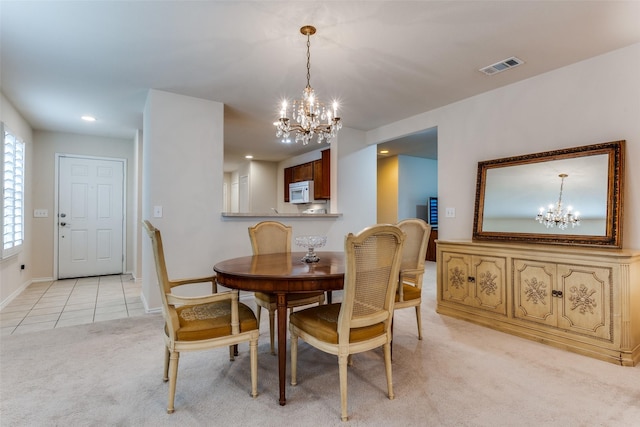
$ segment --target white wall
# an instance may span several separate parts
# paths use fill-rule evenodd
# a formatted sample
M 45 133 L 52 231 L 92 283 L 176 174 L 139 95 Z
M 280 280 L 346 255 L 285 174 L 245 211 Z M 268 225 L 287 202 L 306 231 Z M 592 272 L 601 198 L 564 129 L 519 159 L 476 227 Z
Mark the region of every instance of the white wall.
M 374 144 L 435 126 L 438 126 L 438 155 L 439 239 L 471 239 L 473 223 L 477 161 L 626 139 L 627 143 L 624 204 L 623 248 L 640 248 L 640 222 L 636 219 L 640 208 L 640 170 L 635 164 L 640 155 L 640 43 L 618 50 L 486 93 L 367 132 L 367 143 Z M 445 218 L 443 212 L 446 207 L 456 207 L 456 218 Z M 486 78 L 501 78 L 497 75 Z
M 250 165 L 250 174 L 249 176 L 250 190 L 249 202 L 250 212 L 257 213 L 272 213 L 271 208 L 277 208 L 277 179 L 278 163 L 272 162 L 251 160 Z
M 211 275 L 214 264 L 225 259 L 251 254 L 251 247 L 247 229 L 262 218 L 222 218 L 223 156 L 223 105 L 216 102 L 151 90 L 144 111 L 143 144 L 143 219 L 150 219 L 162 232 L 169 274 L 173 278 Z M 328 236 L 327 250 L 343 250 L 345 233 L 358 231 L 375 222 L 376 155 L 375 147 L 366 147 L 364 132 L 343 128 L 338 138 L 332 142 L 332 164 L 337 165 L 337 171 L 331 171 L 337 185 L 331 190 L 337 204 L 344 208 L 344 215 L 338 219 L 287 218 L 282 221 L 292 225 L 294 234 L 322 234 Z M 160 307 L 159 293 L 149 241 L 146 235 L 143 244 L 143 295 L 147 308 L 152 310 Z M 163 205 L 163 218 L 152 218 L 153 205 Z
M 212 262 L 215 253 L 226 245 L 226 240 L 221 236 L 218 218 L 222 208 L 223 158 L 223 104 L 150 89 L 144 111 L 143 123 L 142 198 L 142 220 L 148 219 L 162 232 L 165 253 L 170 276 L 175 278 L 186 277 L 204 277 L 212 274 Z M 145 236 L 142 247 L 143 267 L 142 289 L 145 305 L 150 309 L 158 308 L 161 304 L 154 263 L 149 239 Z M 152 217 L 154 206 L 162 206 L 163 216 L 159 218 Z
M 25 143 L 25 185 L 24 192 L 25 198 L 24 203 L 24 230 L 25 234 L 23 247 L 21 252 L 4 260 L 0 260 L 0 307 L 6 305 L 31 283 L 33 275 L 32 248 L 33 244 L 32 215 L 27 214 L 32 211 L 32 198 L 31 193 L 33 178 L 33 135 L 31 127 L 9 101 L 5 97 L 0 91 L 0 120 L 19 138 Z M 25 264 L 25 270 L 20 270 L 21 264 Z
M 438 164 L 437 160 L 427 159 L 408 156 L 399 156 L 398 195 L 398 221 L 410 218 L 419 218 L 425 220 L 428 224 L 428 198 L 437 196 L 437 174 Z

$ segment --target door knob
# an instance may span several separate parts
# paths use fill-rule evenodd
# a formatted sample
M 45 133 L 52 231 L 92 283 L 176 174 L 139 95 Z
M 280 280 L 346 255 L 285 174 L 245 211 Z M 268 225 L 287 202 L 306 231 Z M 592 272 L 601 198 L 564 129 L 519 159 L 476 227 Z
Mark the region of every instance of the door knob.
M 61 226 L 63 227 L 67 225 L 67 223 L 65 222 L 61 222 L 60 225 Z

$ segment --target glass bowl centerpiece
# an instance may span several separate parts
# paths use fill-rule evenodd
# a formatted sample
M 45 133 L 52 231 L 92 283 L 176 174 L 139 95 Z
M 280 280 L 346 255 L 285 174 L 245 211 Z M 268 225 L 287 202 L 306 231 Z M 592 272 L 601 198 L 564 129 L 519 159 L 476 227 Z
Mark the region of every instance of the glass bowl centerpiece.
M 307 235 L 305 236 L 299 236 L 295 237 L 295 242 L 297 246 L 303 247 L 309 249 L 305 256 L 300 260 L 307 263 L 312 263 L 320 261 L 316 254 L 314 249 L 322 247 L 326 244 L 327 238 L 326 236 L 312 235 Z

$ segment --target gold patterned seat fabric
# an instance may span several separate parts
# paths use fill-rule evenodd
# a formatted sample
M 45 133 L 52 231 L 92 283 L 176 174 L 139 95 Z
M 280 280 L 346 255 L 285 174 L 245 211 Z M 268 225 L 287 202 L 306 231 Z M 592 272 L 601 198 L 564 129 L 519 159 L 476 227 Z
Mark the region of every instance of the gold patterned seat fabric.
M 234 350 L 238 343 L 249 342 L 250 350 L 251 391 L 253 397 L 257 397 L 257 351 L 259 332 L 257 319 L 250 307 L 238 302 L 238 290 L 217 293 L 216 276 L 176 280 L 170 280 L 167 271 L 161 234 L 149 221 L 145 220 L 143 224 L 151 241 L 163 308 L 163 316 L 165 320 L 164 336 L 165 346 L 164 381 L 169 381 L 169 391 L 167 413 L 173 413 L 176 388 L 179 357 L 181 351 L 195 351 L 223 347 L 229 347 L 230 360 L 234 361 Z M 211 283 L 213 293 L 199 297 L 185 297 L 174 294 L 171 290 L 176 287 L 201 283 Z
M 191 306 L 184 306 L 175 308 L 179 319 L 179 327 L 176 331 L 177 338 L 181 341 L 203 340 L 226 336 L 232 334 L 231 321 L 231 305 L 228 301 Z M 246 305 L 238 303 L 239 325 L 240 333 L 250 331 L 258 328 L 256 317 L 251 309 Z
M 291 349 L 291 385 L 297 385 L 298 353 L 298 340 L 301 339 L 319 350 L 338 356 L 341 403 L 341 419 L 345 422 L 348 418 L 347 403 L 347 366 L 350 355 L 381 347 L 383 348 L 388 395 L 389 399 L 394 399 L 392 380 L 391 357 L 391 326 L 403 244 L 405 236 L 401 229 L 392 225 L 377 225 L 366 228 L 357 235 L 349 234 L 345 240 L 345 277 L 342 303 L 316 306 L 293 312 L 290 317 Z

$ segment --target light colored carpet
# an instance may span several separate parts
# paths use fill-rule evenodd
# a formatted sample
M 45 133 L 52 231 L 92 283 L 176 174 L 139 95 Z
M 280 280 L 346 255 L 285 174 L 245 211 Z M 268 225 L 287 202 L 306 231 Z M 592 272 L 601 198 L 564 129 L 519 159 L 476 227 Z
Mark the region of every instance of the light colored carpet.
M 425 280 L 425 299 L 422 310 L 424 341 L 417 341 L 414 311 L 409 309 L 396 312 L 393 371 L 396 399 L 387 399 L 382 350 L 356 355 L 348 377 L 350 421 L 341 424 L 337 360 L 300 342 L 298 386 L 287 386 L 287 406 L 278 405 L 277 358 L 269 354 L 267 316 L 263 314 L 259 352 L 259 395 L 255 400 L 249 396 L 250 386 L 248 346 L 243 345 L 235 362 L 228 362 L 228 349 L 183 354 L 180 362 L 174 415 L 166 414 L 167 384 L 162 382 L 163 344 L 161 336 L 162 320 L 158 314 L 4 337 L 0 344 L 0 422 L 2 426 L 154 426 L 171 425 L 194 426 L 346 426 L 640 426 L 640 367 L 621 367 L 508 335 L 435 313 L 435 275 L 432 271 Z

